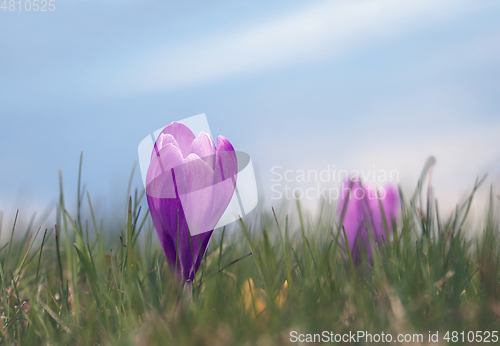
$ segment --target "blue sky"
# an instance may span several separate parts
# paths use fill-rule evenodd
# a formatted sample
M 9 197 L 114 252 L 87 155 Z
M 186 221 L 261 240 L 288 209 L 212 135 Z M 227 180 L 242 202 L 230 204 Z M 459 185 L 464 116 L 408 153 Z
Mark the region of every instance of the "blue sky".
M 470 187 L 477 175 L 488 172 L 493 181 L 500 171 L 500 102 L 498 82 L 500 78 L 500 9 L 499 1 L 428 0 L 274 1 L 177 1 L 55 1 L 55 12 L 0 11 L 0 162 L 0 209 L 9 214 L 19 207 L 27 213 L 45 208 L 58 192 L 58 168 L 63 170 L 68 198 L 75 194 L 79 152 L 84 151 L 84 177 L 88 190 L 105 204 L 122 203 L 130 171 L 137 158 L 137 145 L 147 134 L 175 120 L 206 112 L 213 136 L 224 134 L 237 148 L 251 154 L 264 195 L 270 195 L 271 168 L 317 170 L 333 165 L 342 170 L 397 169 L 404 189 L 413 187 L 426 158 L 435 154 L 437 162 L 433 180 L 438 198 L 450 209 Z

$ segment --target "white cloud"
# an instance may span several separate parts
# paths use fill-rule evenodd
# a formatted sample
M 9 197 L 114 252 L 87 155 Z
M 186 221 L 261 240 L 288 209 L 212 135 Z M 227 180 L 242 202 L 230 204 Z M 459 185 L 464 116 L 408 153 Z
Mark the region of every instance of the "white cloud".
M 163 48 L 147 53 L 132 66 L 128 75 L 131 91 L 144 91 L 194 85 L 232 76 L 245 74 L 305 61 L 311 62 L 318 59 L 344 54 L 349 51 L 365 45 L 372 45 L 381 41 L 402 35 L 408 32 L 465 12 L 466 8 L 464 1 L 450 0 L 421 0 L 417 1 L 397 0 L 373 0 L 351 1 L 328 1 L 297 13 L 293 13 L 258 26 L 237 30 L 231 33 L 218 33 L 190 41 L 180 46 Z

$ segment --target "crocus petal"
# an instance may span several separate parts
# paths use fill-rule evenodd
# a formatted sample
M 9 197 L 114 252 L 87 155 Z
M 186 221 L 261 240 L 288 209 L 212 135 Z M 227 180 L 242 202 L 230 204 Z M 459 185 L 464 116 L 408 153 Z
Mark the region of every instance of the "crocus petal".
M 217 141 L 216 167 L 215 172 L 215 186 L 216 192 L 214 195 L 214 202 L 211 222 L 216 224 L 223 214 L 230 202 L 236 186 L 238 166 L 236 153 L 230 142 L 224 136 L 218 136 Z
M 175 138 L 170 134 L 160 133 L 156 141 L 156 148 L 153 150 L 152 155 L 158 154 L 156 153 L 162 149 L 162 148 L 168 144 L 172 144 L 180 150 L 180 147 Z
M 177 279 L 182 281 L 193 280 L 195 272 L 198 268 L 205 253 L 213 232 L 212 231 L 197 235 L 191 237 L 180 199 L 170 198 L 157 198 L 147 195 L 147 199 L 152 219 L 172 274 L 177 273 Z
M 175 167 L 180 167 L 184 164 L 184 160 L 178 148 L 171 143 L 168 143 L 159 150 L 153 149 L 153 153 L 151 158 L 151 162 L 146 177 L 146 192 L 149 196 L 163 198 L 176 198 L 172 170 Z
M 196 137 L 190 129 L 186 125 L 176 122 L 172 122 L 162 130 L 161 134 L 169 134 L 173 136 L 176 140 L 178 144 L 180 150 L 184 158 L 189 155 L 192 142 L 194 141 Z
M 195 154 L 209 165 L 212 170 L 215 170 L 215 160 L 216 160 L 215 156 L 216 152 L 215 145 L 211 137 L 206 132 L 201 132 L 192 143 L 190 149 L 190 154 Z
M 354 192 L 361 187 L 358 182 L 352 182 L 349 180 L 343 183 L 342 196 L 339 205 L 339 217 L 341 214 L 344 207 L 345 209 L 345 213 L 342 225 L 344 228 L 348 241 L 351 251 L 354 244 L 359 230 L 365 219 L 363 208 L 361 201 L 356 197 Z
M 214 172 L 210 166 L 203 160 L 194 154 L 190 154 L 186 159 L 186 163 L 181 168 L 175 170 L 176 176 L 176 180 L 180 198 L 187 220 L 191 234 L 198 234 L 213 230 L 216 224 L 211 223 L 214 205 L 214 187 Z
M 238 167 L 236 154 L 234 149 L 230 142 L 223 136 L 217 136 L 217 159 L 218 165 L 216 166 L 220 169 L 220 173 L 222 180 L 228 179 L 232 177 L 236 178 Z

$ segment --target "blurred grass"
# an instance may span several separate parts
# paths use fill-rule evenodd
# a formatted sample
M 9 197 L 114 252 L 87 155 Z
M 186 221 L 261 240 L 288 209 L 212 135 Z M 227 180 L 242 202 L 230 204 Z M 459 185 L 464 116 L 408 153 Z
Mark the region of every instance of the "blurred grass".
M 81 160 L 76 213 L 72 216 L 65 207 L 62 172 L 60 176 L 60 196 L 54 230 L 41 230 L 31 223 L 22 237 L 12 237 L 22 231 L 13 223 L 8 243 L 0 244 L 0 343 L 6 345 L 233 345 L 241 344 L 278 345 L 290 343 L 290 331 L 309 333 L 361 331 L 398 334 L 456 331 L 500 330 L 499 234 L 498 211 L 492 192 L 488 213 L 480 229 L 471 229 L 466 220 L 474 193 L 482 181 L 477 181 L 470 197 L 447 219 L 442 219 L 430 187 L 423 198 L 423 185 L 433 164 L 427 164 L 414 194 L 409 201 L 402 196 L 401 215 L 390 241 L 374 249 L 374 267 L 365 263 L 358 268 L 348 264 L 339 221 L 332 205 L 324 203 L 316 220 L 304 219 L 299 202 L 293 218 L 273 210 L 256 215 L 250 220 L 216 232 L 193 284 L 192 299 L 186 302 L 185 293 L 173 281 L 147 211 L 141 209 L 145 193 L 128 188 L 123 229 L 106 241 L 107 230 L 96 220 L 91 198 L 81 187 Z M 91 210 L 88 219 L 80 213 L 84 204 Z M 290 224 L 291 219 L 299 219 L 298 224 Z M 255 303 L 248 309 L 248 299 Z M 283 288 L 286 279 L 289 287 Z

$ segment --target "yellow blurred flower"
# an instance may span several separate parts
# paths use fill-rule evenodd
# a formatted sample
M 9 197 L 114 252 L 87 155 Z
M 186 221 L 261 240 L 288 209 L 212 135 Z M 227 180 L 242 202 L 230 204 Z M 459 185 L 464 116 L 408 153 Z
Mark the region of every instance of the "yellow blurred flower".
M 286 279 L 276 299 L 276 301 L 279 307 L 281 308 L 286 299 L 287 295 L 288 285 L 288 283 Z
M 245 310 L 254 318 L 262 313 L 266 309 L 267 305 L 267 301 L 268 297 L 264 290 L 260 288 L 255 288 L 254 283 L 252 278 L 248 278 L 248 280 L 244 284 L 242 288 L 242 293 L 244 305 Z M 281 307 L 286 299 L 287 293 L 288 284 L 286 279 L 277 297 L 276 298 L 276 302 L 279 307 Z

